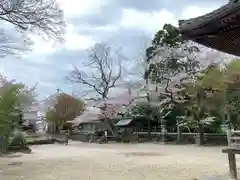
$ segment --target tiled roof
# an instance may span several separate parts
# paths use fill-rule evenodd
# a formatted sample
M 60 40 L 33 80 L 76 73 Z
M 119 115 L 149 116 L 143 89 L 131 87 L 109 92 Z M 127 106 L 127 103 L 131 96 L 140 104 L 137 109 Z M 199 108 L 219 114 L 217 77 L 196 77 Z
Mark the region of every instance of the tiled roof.
M 239 1 L 234 0 L 236 1 L 231 1 L 227 4 L 211 12 L 199 17 L 193 18 L 186 20 L 179 20 L 179 29 L 180 33 L 193 30 L 206 25 L 217 19 L 221 19 L 229 15 L 230 14 L 234 13 L 237 11 L 239 11 L 240 5 L 240 1 L 238 0 Z
M 240 56 L 240 1 L 231 1 L 227 4 L 212 12 L 202 16 L 195 18 L 187 20 L 179 20 L 179 31 L 182 35 L 186 39 L 192 40 L 198 43 L 217 50 L 231 54 L 235 55 Z

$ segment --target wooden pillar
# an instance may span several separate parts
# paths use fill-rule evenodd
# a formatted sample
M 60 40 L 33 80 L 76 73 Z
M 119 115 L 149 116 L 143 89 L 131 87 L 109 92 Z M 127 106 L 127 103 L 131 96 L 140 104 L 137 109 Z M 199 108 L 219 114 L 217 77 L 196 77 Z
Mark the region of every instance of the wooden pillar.
M 227 129 L 227 134 L 228 146 L 231 147 L 231 135 L 232 137 L 231 130 L 231 125 L 230 114 L 228 110 L 227 113 L 227 124 L 228 122 L 227 126 L 228 124 Z
M 162 144 L 165 144 L 166 140 L 165 138 L 166 132 L 165 127 L 165 123 L 162 117 L 161 120 L 161 140 Z
M 180 122 L 178 121 L 180 121 L 178 118 L 177 123 L 177 141 L 180 143 L 182 139 L 182 131 L 180 126 Z
M 236 161 L 235 154 L 231 152 L 228 153 L 229 167 L 231 179 L 237 180 L 237 172 Z

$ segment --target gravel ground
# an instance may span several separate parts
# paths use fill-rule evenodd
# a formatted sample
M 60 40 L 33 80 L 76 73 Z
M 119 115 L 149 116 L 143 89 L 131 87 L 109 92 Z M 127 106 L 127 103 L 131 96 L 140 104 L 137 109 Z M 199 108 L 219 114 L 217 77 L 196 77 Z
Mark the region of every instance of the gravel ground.
M 0 158 L 0 179 L 7 180 L 73 180 L 77 179 L 82 180 L 155 180 L 192 180 L 196 179 L 203 180 L 218 179 L 223 176 L 227 180 L 228 170 L 227 156 L 221 153 L 221 147 L 210 147 L 180 146 L 152 144 L 90 144 L 86 143 L 70 142 L 69 146 L 59 145 L 61 144 L 33 146 L 33 154 L 17 154 L 7 157 Z

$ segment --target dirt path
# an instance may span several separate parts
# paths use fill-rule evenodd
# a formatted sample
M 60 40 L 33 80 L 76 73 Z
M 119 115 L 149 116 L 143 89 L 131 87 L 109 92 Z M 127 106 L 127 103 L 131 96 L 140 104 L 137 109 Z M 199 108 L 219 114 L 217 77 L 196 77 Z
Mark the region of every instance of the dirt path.
M 168 146 L 148 144 L 110 144 L 106 145 L 77 143 L 70 143 L 70 146 L 56 145 L 33 146 L 33 154 L 27 155 L 21 155 L 20 157 L 4 158 L 0 158 L 0 175 L 1 179 L 12 180 L 71 180 L 75 179 L 92 180 L 142 180 L 182 180 L 205 179 L 204 176 L 209 177 L 228 175 L 228 170 L 227 157 L 221 153 L 221 148 L 203 148 L 192 146 Z

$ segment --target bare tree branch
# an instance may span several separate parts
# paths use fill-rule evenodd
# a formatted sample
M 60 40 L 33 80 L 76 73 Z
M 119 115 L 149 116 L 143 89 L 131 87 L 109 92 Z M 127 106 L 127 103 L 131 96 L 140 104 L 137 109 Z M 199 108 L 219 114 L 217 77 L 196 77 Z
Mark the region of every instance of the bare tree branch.
M 109 45 L 105 44 L 95 44 L 89 51 L 89 58 L 85 63 L 84 70 L 81 70 L 75 66 L 74 67 L 74 68 L 67 77 L 67 80 L 73 83 L 81 84 L 82 85 L 88 87 L 89 90 L 94 90 L 95 93 L 102 98 L 107 98 L 110 90 L 111 89 L 116 87 L 116 83 L 121 79 L 123 66 L 122 67 L 123 57 L 117 52 L 113 52 L 113 51 Z
M 6 32 L 2 29 L 0 29 L 0 58 L 2 58 L 9 55 L 12 56 L 17 56 L 21 55 L 22 52 L 29 51 L 30 49 L 31 41 L 26 39 L 27 38 L 22 38 L 22 36 L 18 36 L 18 38 L 16 35 L 12 34 L 11 35 Z
M 137 57 L 134 58 L 134 62 L 132 62 L 133 65 L 130 70 L 129 75 L 130 75 L 144 79 L 144 75 L 147 68 L 146 55 L 146 50 L 149 46 L 151 42 L 151 39 L 145 36 L 142 36 L 141 41 L 138 45 L 139 45 L 139 49 L 137 53 Z
M 65 30 L 65 24 L 63 20 L 63 11 L 59 7 L 56 2 L 56 0 L 18 0 L 14 1 L 6 0 L 1 0 L 0 5 L 0 19 L 7 22 L 11 24 L 21 32 L 28 32 L 36 34 L 41 36 L 46 39 L 51 39 L 58 40 L 62 41 L 64 36 Z

